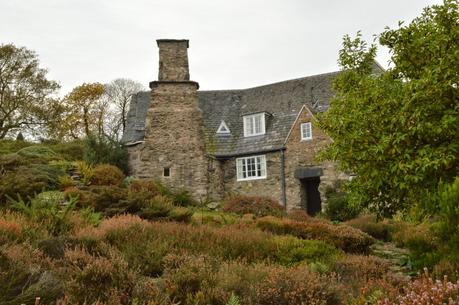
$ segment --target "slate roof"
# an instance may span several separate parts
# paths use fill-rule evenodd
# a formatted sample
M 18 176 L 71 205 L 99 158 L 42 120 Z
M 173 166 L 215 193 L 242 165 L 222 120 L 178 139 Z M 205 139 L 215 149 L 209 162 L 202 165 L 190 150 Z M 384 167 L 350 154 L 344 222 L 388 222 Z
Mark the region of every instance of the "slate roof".
M 313 112 L 321 112 L 327 109 L 332 95 L 331 83 L 333 78 L 338 72 L 327 73 L 241 90 L 230 90 L 198 91 L 199 106 L 203 112 L 203 118 L 208 145 L 208 152 L 217 157 L 227 157 L 281 149 L 290 129 L 303 105 L 307 105 Z M 133 97 L 127 119 L 127 127 L 122 140 L 129 145 L 143 140 L 146 113 L 150 104 L 150 92 L 141 92 Z M 243 130 L 243 115 L 266 112 L 266 134 L 252 137 L 244 137 Z M 217 130 L 223 119 L 231 132 L 230 134 L 217 134 Z

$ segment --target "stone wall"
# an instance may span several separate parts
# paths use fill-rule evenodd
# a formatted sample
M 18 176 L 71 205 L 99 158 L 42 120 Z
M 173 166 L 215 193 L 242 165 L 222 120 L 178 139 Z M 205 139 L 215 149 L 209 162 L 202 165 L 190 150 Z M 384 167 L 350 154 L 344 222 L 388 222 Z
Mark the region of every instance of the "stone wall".
M 318 126 L 317 122 L 309 110 L 305 107 L 303 107 L 296 121 L 286 142 L 285 161 L 286 184 L 287 204 L 287 209 L 298 208 L 303 208 L 301 199 L 303 190 L 299 179 L 295 177 L 295 170 L 300 167 L 320 167 L 324 173 L 320 178 L 321 182 L 319 188 L 321 195 L 322 207 L 326 206 L 325 189 L 329 186 L 333 186 L 335 181 L 349 178 L 341 172 L 337 171 L 335 164 L 331 162 L 321 162 L 317 160 L 317 154 L 328 145 L 331 141 L 330 137 L 323 132 Z M 312 126 L 312 140 L 301 140 L 301 134 L 300 125 L 307 122 L 311 122 Z
M 239 194 L 248 195 L 265 196 L 270 197 L 282 203 L 281 172 L 281 155 L 280 151 L 263 154 L 266 156 L 267 174 L 267 179 L 261 179 L 245 181 L 237 181 L 236 168 L 236 158 L 233 158 L 221 161 L 223 176 L 223 186 L 224 184 L 223 192 L 225 195 L 234 193 Z

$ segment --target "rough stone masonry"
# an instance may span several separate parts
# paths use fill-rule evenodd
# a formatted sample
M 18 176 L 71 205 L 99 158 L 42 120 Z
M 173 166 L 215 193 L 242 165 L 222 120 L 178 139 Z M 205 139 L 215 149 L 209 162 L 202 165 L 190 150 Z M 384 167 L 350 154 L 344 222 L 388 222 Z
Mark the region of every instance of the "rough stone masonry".
M 328 186 L 332 186 L 338 181 L 348 179 L 348 175 L 338 171 L 334 163 L 317 161 L 316 155 L 332 140 L 318 127 L 316 114 L 327 110 L 333 94 L 331 87 L 332 79 L 338 72 L 315 75 L 247 89 L 230 90 L 199 91 L 198 83 L 190 80 L 187 50 L 189 46 L 188 40 L 159 39 L 157 43 L 159 48 L 159 69 L 158 80 L 150 83 L 151 92 L 140 92 L 132 98 L 123 140 L 128 149 L 131 174 L 136 177 L 158 179 L 174 190 L 187 190 L 197 199 L 219 200 L 230 194 L 237 193 L 273 197 L 288 209 L 301 208 L 312 214 L 319 212 L 326 202 L 325 191 Z

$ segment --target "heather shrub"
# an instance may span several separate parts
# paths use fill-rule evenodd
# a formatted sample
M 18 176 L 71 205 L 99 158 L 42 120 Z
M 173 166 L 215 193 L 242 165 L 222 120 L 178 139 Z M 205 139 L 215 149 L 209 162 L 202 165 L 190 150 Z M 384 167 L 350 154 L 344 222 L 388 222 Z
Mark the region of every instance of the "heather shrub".
M 241 217 L 244 219 L 240 219 L 238 215 L 231 214 L 227 213 L 212 211 L 208 211 L 202 210 L 198 211 L 192 215 L 192 219 L 193 223 L 198 224 L 203 224 L 220 226 L 239 223 L 240 222 L 248 222 L 250 216 L 250 221 L 253 222 L 251 214 L 247 214 Z
M 305 266 L 298 266 L 291 269 L 279 267 L 271 269 L 266 278 L 262 281 L 258 282 L 253 285 L 255 296 L 253 303 L 263 305 L 286 304 L 336 305 L 343 304 L 340 291 L 337 286 L 333 285 L 329 279 L 312 272 Z
M 326 222 L 320 221 L 303 222 L 287 219 L 282 219 L 269 216 L 258 219 L 256 226 L 263 230 L 282 235 L 289 234 L 304 239 L 311 239 L 320 240 L 331 244 L 347 252 L 358 253 L 367 253 L 369 250 L 369 246 L 375 241 L 369 236 L 361 231 L 345 225 L 334 225 Z
M 222 228 L 203 226 L 195 226 L 176 223 L 149 223 L 133 216 L 117 216 L 103 221 L 99 227 L 77 233 L 80 238 L 98 238 L 106 241 L 121 251 L 129 263 L 133 262 L 126 257 L 135 257 L 143 262 L 139 265 L 148 265 L 161 266 L 165 253 L 174 253 L 180 251 L 186 251 L 192 254 L 206 254 L 228 260 L 243 259 L 249 262 L 255 262 L 269 260 L 280 264 L 289 265 L 301 262 L 310 262 L 319 261 L 332 263 L 339 253 L 334 247 L 320 241 L 301 240 L 290 236 L 275 236 L 250 227 L 227 226 Z M 155 255 L 150 253 L 156 251 Z
M 431 279 L 426 271 L 421 277 L 410 282 L 407 286 L 403 287 L 402 292 L 397 294 L 390 294 L 381 297 L 377 304 L 380 305 L 432 305 L 455 304 L 459 301 L 459 281 L 453 283 L 448 281 L 447 276 L 440 280 Z
M 288 212 L 286 217 L 293 220 L 298 221 L 312 221 L 316 218 L 314 218 L 307 214 L 307 212 L 303 209 L 293 209 L 289 211 Z
M 364 286 L 367 282 L 385 278 L 387 275 L 390 265 L 388 261 L 375 256 L 353 255 L 347 255 L 338 258 L 330 270 L 339 275 L 340 280 L 347 289 L 349 293 L 355 294 L 359 292 L 360 287 Z
M 247 214 L 253 214 L 259 216 L 263 216 L 270 215 L 279 216 L 284 214 L 284 208 L 276 201 L 268 197 L 238 195 L 234 195 L 229 197 L 224 200 L 223 205 L 223 211 L 242 215 Z
M 106 302 L 110 304 L 122 304 L 126 302 L 134 285 L 136 275 L 128 267 L 127 263 L 118 255 L 113 251 L 109 252 L 107 257 L 92 255 L 84 250 L 78 249 L 65 249 L 64 259 L 61 263 L 60 275 L 64 280 L 65 292 L 71 302 L 78 303 L 92 303 L 97 301 Z
M 164 286 L 171 298 L 185 304 L 226 304 L 236 295 L 242 304 L 341 304 L 339 289 L 334 284 L 332 279 L 318 275 L 312 272 L 305 266 L 300 266 L 287 268 L 280 266 L 264 264 L 247 265 L 240 262 L 222 262 L 212 256 L 198 255 L 180 254 L 182 255 L 170 255 L 165 259 Z
M 21 225 L 13 219 L 11 220 L 0 218 L 0 245 L 4 245 L 3 244 L 15 242 L 20 240 L 23 238 L 22 233 L 23 233 L 23 229 Z
M 386 241 L 390 240 L 391 230 L 392 232 L 392 226 L 388 220 L 384 220 L 380 221 L 377 220 L 376 216 L 368 214 L 365 214 L 353 219 L 347 221 L 345 224 L 362 231 L 377 239 L 381 240 Z
M 192 217 L 194 213 L 190 210 L 188 208 L 182 207 L 175 207 L 170 210 L 170 211 L 167 218 L 170 220 L 180 222 L 186 222 L 186 223 L 190 222 Z
M 109 185 L 121 186 L 124 179 L 124 174 L 120 169 L 115 166 L 108 164 L 98 164 L 93 169 L 93 175 L 91 179 L 91 184 L 96 185 L 102 185 L 111 186 Z
M 43 304 L 50 304 L 63 295 L 63 288 L 61 282 L 52 270 L 54 269 L 53 262 L 45 256 L 42 252 L 27 245 L 12 245 L 0 247 L 0 303 L 5 305 L 24 304 L 33 304 L 37 296 L 40 296 Z

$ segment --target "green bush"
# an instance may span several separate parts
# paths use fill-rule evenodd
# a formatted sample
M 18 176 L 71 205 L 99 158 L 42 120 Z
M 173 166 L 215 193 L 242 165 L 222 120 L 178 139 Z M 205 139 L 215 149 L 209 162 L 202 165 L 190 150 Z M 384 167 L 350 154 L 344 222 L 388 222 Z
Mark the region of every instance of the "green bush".
M 138 212 L 139 216 L 145 219 L 166 219 L 173 207 L 173 202 L 168 198 L 164 196 L 158 195 L 148 201 L 148 203 Z
M 186 223 L 190 222 L 193 215 L 193 212 L 187 208 L 183 207 L 175 207 L 171 209 L 167 217 L 169 219 L 168 220 L 180 222 L 186 222 Z
M 268 197 L 238 195 L 234 195 L 229 197 L 224 200 L 223 205 L 223 211 L 242 215 L 245 214 L 253 214 L 257 216 L 264 216 L 268 215 L 279 216 L 284 214 L 284 208 L 276 201 Z
M 192 198 L 191 194 L 187 191 L 181 191 L 174 193 L 170 194 L 170 196 L 174 204 L 175 205 L 184 207 L 191 206 L 197 206 L 198 204 L 198 202 Z
M 326 194 L 327 200 L 325 207 L 324 213 L 327 218 L 333 221 L 344 221 L 355 218 L 361 212 L 360 208 L 352 204 L 350 204 L 347 198 L 346 193 L 340 192 L 330 192 Z
M 0 205 L 6 206 L 8 205 L 7 201 L 9 197 L 15 199 L 20 197 L 26 200 L 30 197 L 32 197 L 43 191 L 56 189 L 58 184 L 58 177 L 62 175 L 62 171 L 59 170 L 46 165 L 37 164 L 39 165 L 20 166 L 11 171 L 7 171 L 1 175 L 0 184 Z
M 14 153 L 21 149 L 25 147 L 31 146 L 37 144 L 33 143 L 24 141 L 18 141 L 6 139 L 2 139 L 1 141 L 0 139 L 0 155 Z
M 110 185 L 121 186 L 125 177 L 123 173 L 120 169 L 115 166 L 108 164 L 98 164 L 93 168 L 92 173 L 91 184 L 96 185 Z
M 115 141 L 107 138 L 103 138 L 99 139 L 91 136 L 86 139 L 84 143 L 84 154 L 83 158 L 87 163 L 92 165 L 101 164 L 110 164 L 115 166 L 121 169 L 124 173 L 128 173 L 128 155 L 126 149 L 121 142 Z
M 50 144 L 46 144 L 48 143 L 41 144 L 48 147 L 54 151 L 64 159 L 69 161 L 73 161 L 82 160 L 84 155 L 84 143 L 80 140 L 73 140 L 75 141 Z
M 34 160 L 34 159 L 50 161 L 53 160 L 59 160 L 60 156 L 55 152 L 51 149 L 47 147 L 39 145 L 35 145 L 33 146 L 29 146 L 21 149 L 17 151 L 17 154 L 24 157 L 28 159 Z
M 361 231 L 345 225 L 336 225 L 323 221 L 311 221 L 307 222 L 276 218 L 272 216 L 267 216 L 257 220 L 257 227 L 269 232 L 282 235 L 289 234 L 304 239 L 312 239 L 324 241 L 333 245 L 347 252 L 356 253 L 368 253 L 369 247 L 374 241 L 372 237 Z
M 385 241 L 389 241 L 391 236 L 391 232 L 393 229 L 393 225 L 388 220 L 384 220 L 378 221 L 376 216 L 367 214 L 368 215 L 362 215 L 356 218 L 347 221 L 345 224 L 360 230 L 364 232 L 377 239 Z

